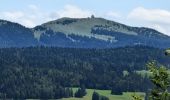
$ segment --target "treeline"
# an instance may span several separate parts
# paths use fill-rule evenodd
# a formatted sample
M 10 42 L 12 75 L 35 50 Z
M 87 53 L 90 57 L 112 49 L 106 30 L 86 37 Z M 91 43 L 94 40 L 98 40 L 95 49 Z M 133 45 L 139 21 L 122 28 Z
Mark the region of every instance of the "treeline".
M 146 69 L 145 65 L 147 61 L 155 59 L 163 64 L 168 65 L 170 59 L 164 56 L 163 50 L 149 47 L 144 47 L 137 46 L 135 47 L 129 47 L 113 49 L 75 49 L 69 48 L 39 47 L 17 48 L 8 48 L 0 49 L 0 91 L 1 97 L 16 98 L 59 98 L 63 97 L 61 92 L 65 91 L 65 87 L 79 87 L 83 84 L 86 88 L 103 89 L 111 89 L 113 94 L 120 94 L 124 91 L 147 91 L 151 86 L 151 82 L 145 77 L 142 78 L 133 71 L 137 70 L 141 70 Z
M 0 98 L 3 99 L 15 99 L 13 100 L 17 99 L 15 100 L 22 99 L 36 99 L 34 98 L 43 99 L 56 99 L 65 98 L 74 97 L 74 94 L 72 89 L 70 88 L 65 88 L 60 86 L 52 89 L 51 89 L 44 87 L 38 88 L 40 89 L 36 90 L 32 88 L 29 90 L 30 89 L 25 90 L 20 88 L 13 91 L 6 91 L 6 93 L 3 93 L 1 89 Z M 10 87 L 9 89 L 11 90 Z M 37 89 L 37 87 L 35 88 Z M 54 91 L 51 91 L 52 90 Z

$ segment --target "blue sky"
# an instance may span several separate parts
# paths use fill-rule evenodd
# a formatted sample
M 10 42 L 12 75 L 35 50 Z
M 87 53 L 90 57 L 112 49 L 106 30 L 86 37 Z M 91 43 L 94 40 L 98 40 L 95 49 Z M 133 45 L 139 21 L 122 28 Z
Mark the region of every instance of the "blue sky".
M 3 19 L 19 23 L 28 27 L 33 27 L 48 21 L 57 19 L 63 17 L 76 17 L 74 18 L 88 17 L 92 15 L 93 14 L 97 17 L 102 17 L 111 20 L 126 24 L 131 26 L 148 27 L 153 28 L 162 32 L 166 34 L 170 35 L 170 8 L 169 3 L 170 5 L 170 0 L 0 0 L 0 19 Z

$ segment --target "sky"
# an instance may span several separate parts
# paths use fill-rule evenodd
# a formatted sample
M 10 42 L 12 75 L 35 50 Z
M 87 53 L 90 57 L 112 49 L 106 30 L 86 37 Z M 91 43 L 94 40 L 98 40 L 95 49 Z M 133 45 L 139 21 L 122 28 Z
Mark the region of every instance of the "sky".
M 153 28 L 161 32 L 170 36 L 170 0 L 0 0 L 0 19 L 6 20 L 19 23 L 27 27 L 34 27 L 37 25 L 41 25 L 41 24 L 49 21 L 58 19 L 64 17 L 79 18 L 83 18 L 90 17 L 92 14 L 96 17 L 100 17 L 104 18 L 121 23 L 131 26 L 140 27 L 146 27 Z

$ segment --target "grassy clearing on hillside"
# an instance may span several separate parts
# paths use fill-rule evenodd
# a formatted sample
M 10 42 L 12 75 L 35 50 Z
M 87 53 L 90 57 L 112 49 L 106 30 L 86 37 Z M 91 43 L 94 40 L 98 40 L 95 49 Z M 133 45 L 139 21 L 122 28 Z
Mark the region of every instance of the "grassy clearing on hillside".
M 86 89 L 87 93 L 86 97 L 85 95 L 84 98 L 64 98 L 61 100 L 91 100 L 92 99 L 92 95 L 94 91 L 95 91 L 101 95 L 105 96 L 109 98 L 109 100 L 132 100 L 132 97 L 130 96 L 134 95 L 134 93 L 130 92 L 124 92 L 123 95 L 111 95 L 111 90 L 98 90 L 90 89 Z M 143 99 L 144 100 L 145 94 L 146 93 L 138 92 L 136 93 L 135 94 L 141 96 Z M 73 88 L 74 94 L 75 92 L 77 89 L 78 88 Z

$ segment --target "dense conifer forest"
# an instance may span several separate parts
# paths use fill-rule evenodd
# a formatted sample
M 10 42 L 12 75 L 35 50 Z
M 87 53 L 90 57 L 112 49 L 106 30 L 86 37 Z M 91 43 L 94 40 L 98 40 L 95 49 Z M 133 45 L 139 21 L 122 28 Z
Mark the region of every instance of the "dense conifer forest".
M 150 47 L 140 46 L 133 47 L 129 47 L 110 49 L 86 49 L 47 47 L 38 47 L 16 48 L 6 48 L 0 49 L 0 71 L 1 69 L 0 78 L 0 97 L 3 98 L 7 97 L 10 98 L 49 98 L 55 98 L 70 97 L 74 96 L 70 87 L 80 87 L 96 89 L 108 89 L 112 90 L 112 94 L 120 94 L 124 91 L 141 91 L 146 92 L 152 87 L 152 83 L 147 79 L 149 78 L 138 75 L 135 71 L 146 70 L 146 64 L 148 61 L 155 60 L 169 67 L 168 62 L 169 64 L 170 58 L 165 56 L 164 55 L 164 50 Z

